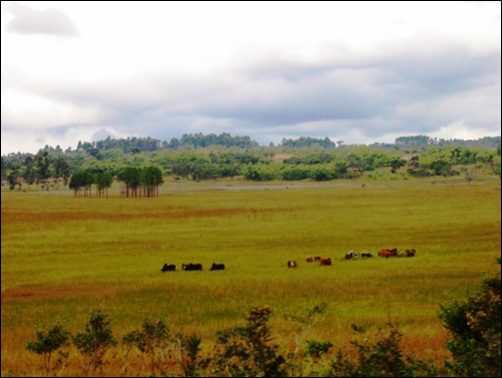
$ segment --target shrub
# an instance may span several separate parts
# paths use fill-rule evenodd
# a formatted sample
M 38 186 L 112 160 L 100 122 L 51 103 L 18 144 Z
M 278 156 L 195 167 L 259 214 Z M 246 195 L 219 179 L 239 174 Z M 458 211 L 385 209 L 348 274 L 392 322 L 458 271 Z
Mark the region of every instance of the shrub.
M 453 354 L 453 362 L 447 361 L 447 366 L 457 374 L 464 376 L 502 376 L 501 361 L 501 280 L 500 276 L 484 280 L 480 290 L 463 302 L 455 302 L 447 307 L 442 306 L 439 315 L 445 326 L 454 337 L 447 342 L 447 347 Z
M 104 356 L 109 347 L 116 346 L 117 342 L 113 336 L 112 331 L 110 327 L 110 323 L 107 319 L 108 315 L 103 313 L 99 308 L 98 310 L 92 310 L 89 322 L 85 327 L 84 331 L 80 332 L 74 337 L 73 342 L 79 351 L 86 356 L 87 360 L 84 366 L 85 370 L 90 370 L 94 371 L 98 368 L 102 366 Z
M 277 352 L 278 346 L 272 343 L 268 322 L 271 312 L 270 308 L 265 307 L 263 308 L 254 308 L 247 316 L 247 326 L 230 329 L 218 332 L 217 339 L 216 352 L 212 361 L 214 368 L 214 372 L 218 376 L 281 377 L 286 375 L 283 365 L 286 361 L 284 357 Z
M 378 341 L 373 345 L 367 342 L 361 343 L 357 341 L 352 341 L 351 344 L 355 347 L 357 354 L 357 358 L 355 361 L 348 359 L 345 353 L 340 350 L 336 355 L 335 359 L 332 363 L 332 376 L 341 377 L 349 376 L 354 377 L 430 377 L 439 375 L 437 369 L 430 363 L 418 360 L 411 356 L 405 356 L 399 345 L 400 340 L 402 335 L 391 325 L 389 335 Z
M 58 323 L 48 330 L 41 330 L 36 332 L 36 336 L 37 340 L 28 342 L 26 346 L 26 349 L 44 357 L 46 375 L 49 376 L 51 372 L 57 369 L 63 365 L 63 369 L 68 358 L 68 353 L 64 352 L 59 349 L 69 344 L 70 336 L 69 332 L 65 330 L 61 324 Z M 55 366 L 51 366 L 51 360 L 52 354 L 57 351 L 59 356 Z
M 123 340 L 126 345 L 134 345 L 142 352 L 147 354 L 150 359 L 150 364 L 151 372 L 154 372 L 156 368 L 160 368 L 160 358 L 158 355 L 162 353 L 162 350 L 166 349 L 169 339 L 169 328 L 161 321 L 154 323 L 147 319 L 145 319 L 142 325 L 142 330 L 134 330 L 130 332 L 123 337 Z

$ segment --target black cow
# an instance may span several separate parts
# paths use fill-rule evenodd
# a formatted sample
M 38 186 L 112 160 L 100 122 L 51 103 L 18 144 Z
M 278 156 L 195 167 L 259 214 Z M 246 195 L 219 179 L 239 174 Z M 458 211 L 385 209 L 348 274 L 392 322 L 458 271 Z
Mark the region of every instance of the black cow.
M 202 271 L 202 264 L 199 263 L 195 264 L 192 263 L 188 264 L 182 264 L 182 269 L 186 271 Z
M 225 269 L 225 265 L 222 263 L 223 264 L 219 264 L 213 263 L 210 269 L 210 271 L 219 270 L 223 270 Z
M 175 271 L 176 269 L 176 265 L 172 264 L 168 265 L 169 264 L 165 263 L 162 268 L 161 271 L 164 272 L 171 271 Z

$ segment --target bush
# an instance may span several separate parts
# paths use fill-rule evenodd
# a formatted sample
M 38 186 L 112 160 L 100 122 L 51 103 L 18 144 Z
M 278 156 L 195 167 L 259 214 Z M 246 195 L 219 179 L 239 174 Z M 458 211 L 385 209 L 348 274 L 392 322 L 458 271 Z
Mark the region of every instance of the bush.
M 400 340 L 402 335 L 391 325 L 389 335 L 378 341 L 373 345 L 367 342 L 361 343 L 357 341 L 352 341 L 351 344 L 355 347 L 357 354 L 357 359 L 354 361 L 347 359 L 346 354 L 340 350 L 332 363 L 332 376 L 341 377 L 426 377 L 438 376 L 438 372 L 432 363 L 425 362 L 417 359 L 411 356 L 405 356 L 399 345 Z
M 501 280 L 500 276 L 484 280 L 480 290 L 463 302 L 455 302 L 447 307 L 441 306 L 440 316 L 445 326 L 454 337 L 447 342 L 447 348 L 453 353 L 453 362 L 447 361 L 447 365 L 457 374 L 464 376 L 502 376 L 501 361 Z
M 150 359 L 151 372 L 154 372 L 156 368 L 160 368 L 160 357 L 157 356 L 167 347 L 167 345 L 169 338 L 169 328 L 161 321 L 154 323 L 146 319 L 145 319 L 142 325 L 142 330 L 134 330 L 130 332 L 123 337 L 123 340 L 126 345 L 134 345 L 142 352 L 147 354 Z
M 46 375 L 49 376 L 51 372 L 61 367 L 61 364 L 63 369 L 68 358 L 68 354 L 60 350 L 59 349 L 69 344 L 70 336 L 69 332 L 64 329 L 61 324 L 58 323 L 48 330 L 41 330 L 36 332 L 36 336 L 37 340 L 28 342 L 26 346 L 26 349 L 44 357 Z M 52 354 L 57 351 L 59 355 L 59 357 L 55 366 L 51 366 L 51 360 Z M 61 374 L 62 368 L 60 372 Z
M 284 357 L 277 352 L 278 346 L 272 343 L 268 322 L 271 312 L 270 308 L 266 307 L 262 308 L 254 308 L 247 316 L 248 326 L 230 329 L 218 332 L 217 337 L 216 353 L 212 361 L 214 368 L 214 372 L 217 376 L 258 377 L 281 377 L 286 375 L 283 365 L 286 361 Z
M 84 331 L 80 332 L 74 337 L 73 342 L 79 351 L 87 357 L 87 359 L 84 369 L 94 371 L 103 365 L 103 358 L 109 347 L 116 346 L 117 342 L 113 336 L 112 331 L 110 327 L 110 323 L 107 319 L 108 315 L 99 310 L 92 310 L 89 322 L 85 327 Z

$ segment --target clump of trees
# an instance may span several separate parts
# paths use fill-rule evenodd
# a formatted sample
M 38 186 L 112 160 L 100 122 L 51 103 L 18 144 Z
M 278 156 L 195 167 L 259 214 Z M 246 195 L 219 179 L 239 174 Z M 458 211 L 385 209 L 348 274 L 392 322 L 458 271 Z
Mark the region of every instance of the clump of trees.
M 124 182 L 125 186 L 124 196 L 128 197 L 139 197 L 137 196 L 151 197 L 158 196 L 158 188 L 164 181 L 162 172 L 157 166 L 147 166 L 142 168 L 130 167 L 125 167 L 119 170 L 117 177 L 118 180 Z M 89 168 L 84 170 L 80 170 L 74 173 L 71 178 L 69 184 L 69 188 L 74 191 L 75 196 L 91 196 L 92 185 L 95 185 L 97 197 L 108 196 L 108 190 L 111 186 L 113 182 L 112 172 L 108 169 L 96 168 Z
M 120 170 L 117 176 L 117 179 L 125 183 L 125 197 L 137 197 L 139 196 L 150 197 L 158 196 L 158 188 L 164 182 L 162 171 L 157 167 L 151 166 L 141 168 L 131 167 L 126 167 Z
M 294 348 L 286 348 L 276 343 L 269 322 L 273 311 L 268 307 L 253 308 L 248 314 L 245 325 L 218 331 L 216 344 L 209 347 L 210 353 L 201 357 L 201 338 L 196 335 L 177 334 L 172 336 L 168 327 L 162 320 L 154 321 L 145 319 L 141 327 L 125 334 L 121 340 L 122 350 L 115 350 L 118 342 L 113 334 L 109 317 L 100 309 L 91 311 L 90 318 L 84 329 L 73 336 L 59 323 L 48 329 L 35 332 L 36 340 L 27 343 L 26 349 L 43 357 L 43 369 L 46 376 L 62 374 L 64 369 L 70 365 L 68 348 L 71 341 L 82 358 L 82 375 L 96 374 L 103 375 L 108 356 L 114 360 L 113 369 L 121 369 L 121 375 L 125 376 L 130 369 L 134 369 L 134 375 L 199 377 L 249 376 L 280 377 L 296 376 L 339 377 L 416 377 L 461 376 L 470 377 L 501 376 L 501 275 L 483 281 L 480 290 L 464 300 L 454 302 L 447 306 L 441 306 L 440 318 L 453 337 L 447 343 L 447 348 L 452 352 L 453 360 L 439 361 L 424 361 L 403 350 L 400 344 L 402 335 L 393 324 L 382 330 L 376 340 L 370 341 L 363 326 L 352 325 L 355 336 L 348 348 L 341 346 L 334 352 L 332 342 L 312 340 L 309 336 L 310 329 L 321 321 L 327 306 L 324 302 L 315 306 L 305 314 L 287 316 L 297 324 Z M 52 360 L 53 354 L 59 356 L 55 364 Z

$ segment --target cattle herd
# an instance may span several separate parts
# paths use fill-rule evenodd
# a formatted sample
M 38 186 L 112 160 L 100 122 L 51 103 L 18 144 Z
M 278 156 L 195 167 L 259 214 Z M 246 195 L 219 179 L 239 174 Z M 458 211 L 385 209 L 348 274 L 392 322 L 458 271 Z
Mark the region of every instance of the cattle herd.
M 198 263 L 191 263 L 187 264 L 183 263 L 181 266 L 182 270 L 187 271 L 202 271 L 203 269 L 202 264 Z M 176 265 L 172 264 L 169 264 L 165 263 L 162 268 L 160 272 L 176 271 Z M 211 267 L 210 266 L 210 271 L 220 270 L 224 270 L 225 269 L 225 265 L 221 263 L 222 264 L 219 264 L 213 263 Z
M 417 254 L 415 249 L 407 249 L 403 255 L 396 248 L 391 249 L 383 249 L 378 252 L 378 256 L 386 258 L 402 256 L 413 257 Z M 331 266 L 332 262 L 331 258 L 322 258 L 319 256 L 310 256 L 304 259 L 308 263 L 319 262 L 319 266 Z M 357 253 L 359 252 L 349 251 L 344 257 L 345 260 L 351 260 L 360 257 L 364 259 L 375 257 L 371 253 L 365 252 Z M 183 263 L 181 266 L 182 270 L 187 271 L 202 271 L 202 264 L 198 263 L 191 263 L 187 264 Z M 161 272 L 176 271 L 176 265 L 164 263 Z M 213 263 L 209 270 L 212 271 L 225 269 L 225 265 L 222 263 L 219 264 Z M 298 265 L 296 260 L 290 260 L 286 263 L 288 268 L 296 268 Z

